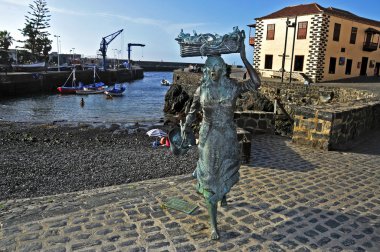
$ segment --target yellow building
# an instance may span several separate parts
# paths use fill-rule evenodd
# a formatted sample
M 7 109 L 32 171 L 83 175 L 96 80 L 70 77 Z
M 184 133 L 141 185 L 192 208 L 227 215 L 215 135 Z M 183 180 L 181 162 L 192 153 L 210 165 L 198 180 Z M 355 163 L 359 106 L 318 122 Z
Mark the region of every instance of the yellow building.
M 254 67 L 260 72 L 263 77 L 275 77 L 287 79 L 305 74 L 314 82 L 321 82 L 354 77 L 362 75 L 370 76 L 379 75 L 380 63 L 380 22 L 357 16 L 349 12 L 331 7 L 325 8 L 315 3 L 287 7 L 265 16 L 255 19 L 256 23 L 248 26 L 255 28 L 255 37 L 250 38 L 250 44 L 254 46 Z

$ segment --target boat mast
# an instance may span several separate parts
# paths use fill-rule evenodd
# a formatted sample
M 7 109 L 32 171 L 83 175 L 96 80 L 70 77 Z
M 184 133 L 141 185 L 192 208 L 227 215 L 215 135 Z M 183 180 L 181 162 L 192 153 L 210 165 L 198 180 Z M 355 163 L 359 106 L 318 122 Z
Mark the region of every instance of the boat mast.
M 73 77 L 72 86 L 76 86 L 76 77 L 75 73 L 76 69 L 74 66 L 73 71 Z
M 96 66 L 94 66 L 93 71 L 94 69 L 93 74 L 93 83 L 95 83 L 96 79 Z

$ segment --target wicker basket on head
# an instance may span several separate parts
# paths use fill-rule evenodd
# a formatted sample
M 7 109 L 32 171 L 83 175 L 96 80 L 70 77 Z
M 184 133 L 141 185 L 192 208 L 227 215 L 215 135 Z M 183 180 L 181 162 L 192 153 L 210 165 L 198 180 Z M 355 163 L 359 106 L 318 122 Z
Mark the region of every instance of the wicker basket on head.
M 244 30 L 240 31 L 235 27 L 232 33 L 221 36 L 210 34 L 210 33 L 191 36 L 188 34 L 184 34 L 182 30 L 180 34 L 176 39 L 180 46 L 180 53 L 181 57 L 201 56 L 216 55 L 235 53 L 240 52 L 241 45 L 241 41 L 244 40 L 245 36 Z

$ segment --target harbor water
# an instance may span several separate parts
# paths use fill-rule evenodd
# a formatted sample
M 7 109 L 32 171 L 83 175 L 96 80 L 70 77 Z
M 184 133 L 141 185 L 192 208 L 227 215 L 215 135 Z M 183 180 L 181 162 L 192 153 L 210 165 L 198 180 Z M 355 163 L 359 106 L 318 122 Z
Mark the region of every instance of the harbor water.
M 6 98 L 0 99 L 0 121 L 24 122 L 37 123 L 79 123 L 102 124 L 111 124 L 130 125 L 138 122 L 144 124 L 152 124 L 162 122 L 164 115 L 163 111 L 165 95 L 170 86 L 163 86 L 159 83 L 163 78 L 172 81 L 173 72 L 145 72 L 143 79 L 125 83 L 126 90 L 123 96 L 109 99 L 104 94 L 82 95 L 62 95 L 58 93 L 28 96 L 20 98 Z M 81 99 L 84 98 L 84 106 L 81 106 Z

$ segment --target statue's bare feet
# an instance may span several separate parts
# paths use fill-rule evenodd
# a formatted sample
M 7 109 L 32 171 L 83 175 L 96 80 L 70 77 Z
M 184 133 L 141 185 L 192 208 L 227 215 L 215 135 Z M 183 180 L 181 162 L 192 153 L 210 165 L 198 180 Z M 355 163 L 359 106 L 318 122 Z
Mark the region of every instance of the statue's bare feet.
M 226 195 L 224 195 L 221 201 L 221 205 L 222 207 L 226 207 L 227 206 L 227 202 Z
M 211 239 L 214 240 L 218 240 L 220 237 L 217 230 L 213 229 L 211 233 Z

